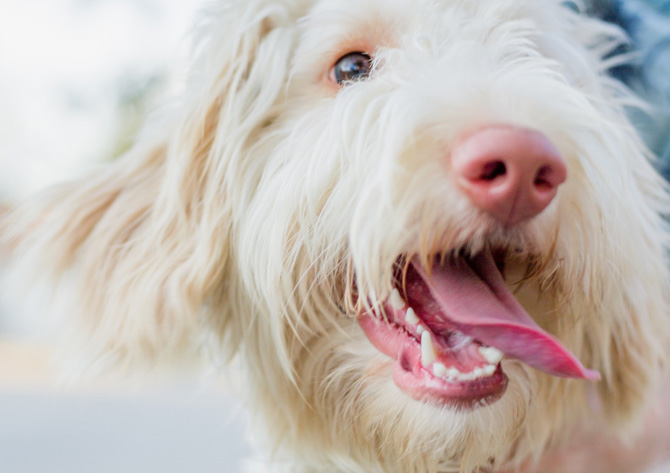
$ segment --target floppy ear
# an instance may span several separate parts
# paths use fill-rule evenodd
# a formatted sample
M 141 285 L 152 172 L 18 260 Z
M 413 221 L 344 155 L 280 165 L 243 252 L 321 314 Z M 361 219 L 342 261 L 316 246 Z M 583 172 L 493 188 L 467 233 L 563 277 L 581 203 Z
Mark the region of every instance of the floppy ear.
M 235 171 L 255 133 L 272 120 L 271 109 L 281 97 L 293 44 L 294 2 L 270 2 L 266 0 L 235 0 L 207 11 L 194 50 L 195 57 L 185 92 L 179 102 L 148 123 L 135 146 L 124 156 L 106 168 L 77 181 L 53 188 L 17 207 L 5 223 L 5 239 L 24 264 L 32 264 L 40 273 L 50 269 L 57 278 L 72 273 L 77 292 L 75 300 L 90 354 L 97 357 L 110 355 L 115 361 L 156 356 L 159 352 L 176 349 L 196 335 L 205 305 L 222 329 L 227 323 L 222 291 L 227 271 L 232 212 L 229 194 Z

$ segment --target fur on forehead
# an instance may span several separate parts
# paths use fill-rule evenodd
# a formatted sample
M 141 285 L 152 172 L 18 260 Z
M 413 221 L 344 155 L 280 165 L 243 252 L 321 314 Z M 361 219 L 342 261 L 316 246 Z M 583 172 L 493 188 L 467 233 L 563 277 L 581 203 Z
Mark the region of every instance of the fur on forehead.
M 464 40 L 478 41 L 492 47 L 498 34 L 505 34 L 509 30 L 522 28 L 529 32 L 538 32 L 541 27 L 543 35 L 562 30 L 566 26 L 565 7 L 555 0 L 525 1 L 498 1 L 492 0 L 469 1 L 377 0 L 346 1 L 318 0 L 299 23 L 302 34 L 299 48 L 295 57 L 298 65 L 306 59 L 315 57 L 337 59 L 337 54 L 355 51 L 374 53 L 376 48 L 408 46 L 411 42 L 425 51 L 429 48 L 433 55 L 437 55 L 451 44 L 457 43 L 462 45 Z M 517 48 L 527 46 L 519 42 L 512 45 Z

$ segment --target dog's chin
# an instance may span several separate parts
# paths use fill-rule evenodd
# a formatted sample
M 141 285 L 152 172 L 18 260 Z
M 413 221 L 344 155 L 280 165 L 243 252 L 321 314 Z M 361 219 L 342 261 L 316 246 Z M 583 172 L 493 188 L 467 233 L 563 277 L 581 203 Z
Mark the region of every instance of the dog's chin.
M 398 260 L 394 277 L 394 287 L 389 297 L 378 307 L 367 310 L 358 318 L 361 328 L 374 347 L 393 360 L 393 379 L 397 387 L 416 400 L 441 406 L 470 410 L 490 405 L 500 399 L 507 389 L 509 380 L 500 362 L 506 355 L 555 376 L 596 380 L 600 374 L 585 368 L 556 338 L 540 328 L 504 285 L 504 252 L 494 252 L 488 248 L 475 255 L 434 255 L 423 261 L 416 257 L 401 256 Z

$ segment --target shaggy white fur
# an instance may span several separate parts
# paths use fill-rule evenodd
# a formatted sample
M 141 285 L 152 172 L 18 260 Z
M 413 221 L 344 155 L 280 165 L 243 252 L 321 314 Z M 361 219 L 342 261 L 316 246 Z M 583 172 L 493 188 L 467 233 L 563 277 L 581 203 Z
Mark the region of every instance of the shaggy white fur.
M 212 352 L 235 361 L 256 426 L 254 432 L 278 471 L 299 472 L 406 473 L 490 471 L 515 467 L 566 440 L 580 419 L 598 416 L 608 428 L 630 434 L 667 367 L 669 342 L 667 236 L 661 215 L 670 202 L 664 184 L 648 162 L 650 156 L 626 118 L 625 107 L 638 105 L 623 87 L 605 74 L 617 60 L 609 55 L 625 39 L 617 28 L 580 15 L 557 0 L 220 0 L 204 14 L 188 84 L 182 99 L 153 117 L 129 154 L 85 179 L 63 185 L 23 204 L 3 224 L 7 242 L 26 264 L 70 278 L 80 290 L 69 310 L 77 315 L 85 351 L 93 360 L 114 363 L 153 359 L 204 339 Z M 507 355 L 501 364 L 509 384 L 499 400 L 466 407 L 420 399 L 399 388 L 392 375 L 394 360 L 377 350 L 362 331 L 356 318 L 385 311 L 399 265 L 417 254 L 425 266 L 438 255 L 474 255 L 490 247 L 503 254 L 507 284 L 536 322 L 563 343 L 587 367 L 601 372 L 601 382 L 553 377 Z M 493 123 L 538 130 L 552 142 L 566 166 L 568 178 L 544 212 L 506 226 L 475 205 L 456 183 L 448 154 L 464 133 Z M 354 81 L 338 80 L 342 58 L 352 52 L 366 53 L 372 62 Z

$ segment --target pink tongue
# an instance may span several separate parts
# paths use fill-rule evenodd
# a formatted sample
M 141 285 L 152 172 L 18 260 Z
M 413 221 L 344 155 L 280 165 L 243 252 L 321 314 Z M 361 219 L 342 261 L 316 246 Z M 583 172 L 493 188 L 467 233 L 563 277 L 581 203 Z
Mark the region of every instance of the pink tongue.
M 586 369 L 577 358 L 556 339 L 541 329 L 521 306 L 507 288 L 490 252 L 487 250 L 468 260 L 460 258 L 451 260 L 443 265 L 436 263 L 433 267 L 429 276 L 416 257 L 411 263 L 430 290 L 442 311 L 464 333 L 487 345 L 497 348 L 506 354 L 540 370 L 556 376 L 600 380 L 600 374 L 596 371 Z

